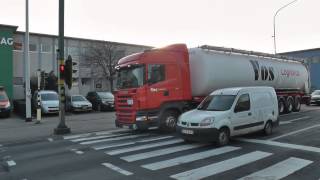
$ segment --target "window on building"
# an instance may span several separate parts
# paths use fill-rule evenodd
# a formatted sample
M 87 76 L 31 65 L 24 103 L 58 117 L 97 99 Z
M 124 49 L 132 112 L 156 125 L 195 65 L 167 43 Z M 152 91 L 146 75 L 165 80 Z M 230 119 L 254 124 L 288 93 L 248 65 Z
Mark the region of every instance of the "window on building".
M 41 44 L 41 52 L 48 52 L 46 53 L 51 52 L 52 48 L 51 50 L 52 46 L 48 44 Z
M 19 42 L 14 42 L 13 45 L 14 50 L 23 51 L 23 43 Z
M 35 44 L 29 44 L 29 51 L 33 52 L 37 51 L 37 45 Z
M 79 55 L 79 48 L 77 47 L 72 46 L 68 47 L 68 54 L 71 55 L 75 56 Z

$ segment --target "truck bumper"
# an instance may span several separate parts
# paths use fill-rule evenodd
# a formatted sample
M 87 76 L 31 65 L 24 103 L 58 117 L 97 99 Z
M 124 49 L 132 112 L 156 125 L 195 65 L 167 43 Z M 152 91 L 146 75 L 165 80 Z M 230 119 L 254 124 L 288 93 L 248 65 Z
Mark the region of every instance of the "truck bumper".
M 115 120 L 115 123 L 116 127 L 123 128 L 127 128 L 135 130 L 146 130 L 152 127 L 158 127 L 158 122 L 156 121 L 144 120 L 146 121 L 136 121 L 133 123 L 124 123 L 117 120 Z
M 194 141 L 207 142 L 214 142 L 218 140 L 219 130 L 215 128 L 187 128 L 179 126 L 177 126 L 176 129 L 176 131 L 180 137 L 186 140 Z

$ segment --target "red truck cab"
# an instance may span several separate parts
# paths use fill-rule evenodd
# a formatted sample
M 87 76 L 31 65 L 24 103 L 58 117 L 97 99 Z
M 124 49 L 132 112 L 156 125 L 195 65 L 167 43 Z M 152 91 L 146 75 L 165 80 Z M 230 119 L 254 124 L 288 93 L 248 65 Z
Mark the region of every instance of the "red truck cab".
M 183 44 L 177 44 L 162 48 L 149 50 L 129 56 L 120 59 L 116 68 L 118 72 L 117 90 L 115 98 L 116 116 L 115 122 L 117 127 L 127 126 L 133 129 L 147 129 L 150 127 L 157 127 L 169 130 L 174 130 L 178 116 L 190 105 L 189 103 L 192 98 L 191 91 L 189 64 L 189 56 L 187 47 Z

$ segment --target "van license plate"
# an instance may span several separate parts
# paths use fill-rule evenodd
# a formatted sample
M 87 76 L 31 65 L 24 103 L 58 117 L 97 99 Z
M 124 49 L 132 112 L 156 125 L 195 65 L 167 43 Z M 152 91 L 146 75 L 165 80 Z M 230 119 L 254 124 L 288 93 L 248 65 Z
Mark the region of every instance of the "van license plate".
M 193 135 L 194 133 L 194 131 L 192 130 L 182 129 L 181 133 L 182 132 L 184 134 L 188 134 Z

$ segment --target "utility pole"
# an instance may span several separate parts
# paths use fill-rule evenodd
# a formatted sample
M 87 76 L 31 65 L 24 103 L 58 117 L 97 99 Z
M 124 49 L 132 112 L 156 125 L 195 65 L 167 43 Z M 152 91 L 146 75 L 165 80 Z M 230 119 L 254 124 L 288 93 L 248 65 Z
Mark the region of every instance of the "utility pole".
M 25 34 L 24 51 L 25 70 L 25 99 L 26 99 L 25 103 L 26 107 L 25 106 L 26 113 L 26 117 L 25 121 L 27 122 L 31 122 L 32 121 L 31 110 L 31 99 L 30 80 L 30 67 L 29 48 L 29 2 L 30 1 L 26 0 L 26 30 Z
M 298 0 L 295 0 L 285 5 L 278 9 L 274 15 L 273 20 L 273 32 L 274 48 L 274 54 L 277 54 L 276 45 L 276 17 L 279 12 L 283 9 L 297 1 Z
M 59 116 L 60 121 L 57 127 L 57 128 L 54 129 L 54 133 L 57 134 L 66 134 L 71 132 L 70 128 L 67 127 L 65 121 L 65 100 L 66 102 L 65 93 L 65 87 L 64 82 L 65 84 L 64 77 L 65 79 L 64 72 L 65 68 L 64 67 L 64 0 L 59 0 L 59 31 L 58 44 L 59 48 L 58 55 L 59 73 L 58 78 L 58 87 L 60 103 L 59 102 L 60 107 Z

